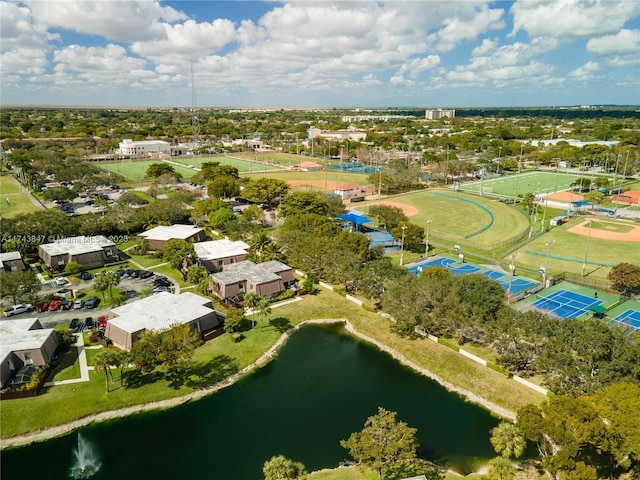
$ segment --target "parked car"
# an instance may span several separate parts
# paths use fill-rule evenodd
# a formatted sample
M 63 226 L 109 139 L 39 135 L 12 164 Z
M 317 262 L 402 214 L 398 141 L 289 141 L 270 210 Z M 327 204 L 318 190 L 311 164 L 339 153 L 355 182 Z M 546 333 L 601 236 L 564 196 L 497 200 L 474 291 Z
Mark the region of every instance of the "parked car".
M 168 287 L 172 286 L 172 284 L 167 278 L 163 277 L 159 278 L 158 278 L 153 281 L 154 286 L 158 287 L 161 286 Z
M 122 278 L 125 273 L 125 270 L 121 269 L 117 269 L 119 270 L 116 270 L 116 275 L 121 278 Z
M 152 272 L 144 270 L 141 270 L 139 274 L 139 278 L 143 279 L 147 279 L 153 276 L 154 275 Z
M 72 332 L 77 332 L 80 326 L 80 319 L 78 318 L 73 318 L 70 323 L 69 328 Z
M 171 288 L 167 287 L 156 287 L 153 291 L 152 293 L 155 294 L 164 292 L 168 292 L 171 293 Z
M 85 309 L 91 309 L 95 308 L 98 304 L 99 303 L 99 299 L 95 296 L 91 296 L 86 299 L 84 306 Z
M 18 304 L 11 307 L 4 311 L 4 316 L 7 317 L 24 313 L 29 312 L 33 310 L 33 306 L 30 304 Z
M 72 304 L 71 300 L 63 299 L 61 302 L 60 310 L 68 310 L 71 308 Z
M 127 270 L 128 275 L 132 278 L 138 278 L 140 273 L 140 270 L 134 269 L 131 269 Z
M 81 299 L 77 299 L 73 304 L 73 309 L 82 309 L 84 305 L 84 301 Z
M 55 277 L 54 280 L 55 284 L 59 286 L 65 285 L 69 282 L 68 281 L 65 277 Z
M 105 316 L 99 316 L 97 320 L 97 324 L 98 328 L 105 328 L 107 324 L 107 317 Z
M 82 272 L 80 277 L 82 281 L 83 280 L 91 280 L 92 276 L 92 274 L 88 272 L 84 271 L 86 272 Z
M 95 324 L 93 318 L 91 317 L 86 317 L 85 320 L 84 325 L 84 329 L 90 329 L 94 328 Z
M 48 309 L 50 311 L 55 311 L 59 309 L 60 309 L 62 302 L 59 300 L 54 300 L 50 302 Z
M 49 307 L 49 303 L 51 302 L 46 301 L 48 302 L 43 302 L 37 305 L 35 311 L 38 313 L 42 313 L 47 311 Z

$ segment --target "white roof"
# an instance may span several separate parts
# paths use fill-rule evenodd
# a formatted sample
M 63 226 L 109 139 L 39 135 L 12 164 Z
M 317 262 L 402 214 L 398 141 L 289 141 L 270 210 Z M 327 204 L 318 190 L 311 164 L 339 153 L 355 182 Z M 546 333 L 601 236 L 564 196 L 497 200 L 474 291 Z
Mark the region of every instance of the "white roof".
M 244 241 L 231 241 L 226 239 L 194 243 L 195 254 L 202 260 L 207 260 L 247 254 L 249 247 Z
M 37 318 L 23 318 L 25 319 L 6 320 L 0 321 L 0 361 L 3 361 L 11 352 L 25 350 L 38 349 L 42 346 L 52 333 L 54 329 L 46 329 L 38 328 L 30 330 L 38 320 Z
M 162 240 L 167 241 L 171 239 L 182 239 L 184 240 L 205 229 L 190 225 L 175 224 L 170 226 L 157 226 L 138 235 L 151 240 Z
M 213 309 L 205 306 L 210 300 L 190 292 L 186 292 L 179 295 L 175 295 L 168 292 L 163 292 L 113 309 L 112 313 L 117 316 L 109 320 L 109 323 L 129 333 L 133 333 L 143 330 L 164 330 L 175 324 L 183 324 L 212 313 Z
M 39 245 L 41 249 L 51 256 L 70 254 L 74 255 L 79 254 L 89 253 L 102 250 L 106 247 L 115 246 L 115 243 L 109 240 L 105 236 L 99 235 L 94 236 L 86 236 L 70 237 L 58 240 L 52 243 Z
M 136 141 L 132 141 L 132 139 L 124 139 L 121 143 L 129 146 L 138 145 L 152 146 L 155 145 L 170 145 L 170 143 L 166 141 L 158 140 L 152 140 Z
M 16 251 L 12 251 L 14 252 L 8 252 L 0 253 L 0 261 L 4 262 L 5 261 L 18 260 L 22 258 L 20 252 Z

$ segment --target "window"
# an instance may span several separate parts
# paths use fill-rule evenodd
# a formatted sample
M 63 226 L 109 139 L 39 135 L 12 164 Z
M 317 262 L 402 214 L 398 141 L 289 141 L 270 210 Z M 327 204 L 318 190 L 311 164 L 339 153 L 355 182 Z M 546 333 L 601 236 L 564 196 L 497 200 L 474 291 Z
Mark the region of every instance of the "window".
M 105 251 L 107 256 L 111 257 L 112 255 L 113 257 L 112 250 L 111 248 L 110 248 L 106 248 Z
M 25 352 L 24 357 L 24 364 L 27 365 L 32 365 L 33 363 L 32 354 L 28 352 Z
M 222 266 L 223 264 L 223 260 L 221 259 L 219 260 L 218 261 L 218 266 Z
M 244 282 L 240 282 L 238 285 L 238 287 L 240 291 L 244 291 Z

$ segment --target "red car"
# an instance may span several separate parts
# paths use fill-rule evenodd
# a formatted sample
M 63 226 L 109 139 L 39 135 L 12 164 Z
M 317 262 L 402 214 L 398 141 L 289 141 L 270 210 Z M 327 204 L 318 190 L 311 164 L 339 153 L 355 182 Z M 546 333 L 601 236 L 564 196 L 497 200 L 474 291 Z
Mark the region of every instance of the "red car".
M 48 310 L 50 311 L 54 311 L 60 309 L 62 302 L 59 300 L 54 300 L 50 302 Z
M 48 310 L 50 304 L 48 303 L 50 302 L 45 302 L 38 304 L 36 308 L 36 312 L 40 313 L 45 312 Z
M 99 316 L 97 320 L 97 324 L 99 328 L 105 328 L 107 324 L 107 317 L 105 316 Z

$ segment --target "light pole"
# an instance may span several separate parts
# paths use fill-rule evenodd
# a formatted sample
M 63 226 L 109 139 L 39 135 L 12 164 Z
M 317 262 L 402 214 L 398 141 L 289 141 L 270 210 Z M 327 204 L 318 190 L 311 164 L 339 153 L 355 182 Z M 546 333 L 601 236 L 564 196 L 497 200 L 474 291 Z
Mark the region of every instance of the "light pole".
M 509 284 L 508 293 L 509 297 L 511 295 L 512 285 L 515 268 L 515 266 L 514 261 L 517 254 L 518 253 L 514 253 L 509 257 L 511 258 L 510 269 L 510 279 Z
M 427 223 L 426 240 L 425 244 L 426 243 L 425 255 L 429 256 L 428 255 L 429 247 L 429 235 L 430 225 L 432 222 L 432 220 L 428 218 Z
M 589 227 L 587 240 L 586 244 L 584 260 L 582 268 L 582 274 L 583 278 L 585 276 L 587 261 L 588 252 L 590 239 L 591 229 L 593 220 L 589 220 Z
M 544 204 L 543 215 L 541 225 L 541 233 L 544 232 L 544 227 L 546 216 L 546 212 L 548 201 L 549 189 L 547 189 L 546 194 L 546 195 L 544 198 Z
M 405 226 L 407 225 L 403 225 L 402 228 L 401 246 L 401 250 L 400 265 L 401 267 L 403 264 L 404 244 L 405 231 L 407 227 Z
M 547 246 L 546 261 L 545 265 L 544 276 L 543 284 L 546 288 L 546 282 L 548 274 L 548 267 L 549 261 L 550 247 L 555 241 L 556 240 L 551 240 L 545 243 L 546 248 Z

